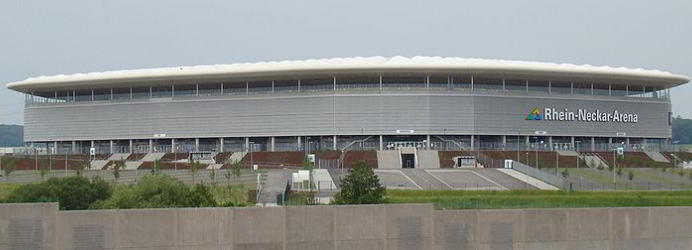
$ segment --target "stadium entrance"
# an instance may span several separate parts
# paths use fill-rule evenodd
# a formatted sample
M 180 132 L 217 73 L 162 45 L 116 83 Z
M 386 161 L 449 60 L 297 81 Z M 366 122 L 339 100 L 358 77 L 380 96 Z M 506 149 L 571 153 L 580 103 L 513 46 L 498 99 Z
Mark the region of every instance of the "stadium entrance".
M 402 169 L 403 168 L 415 168 L 415 154 L 403 154 L 402 152 L 401 157 L 402 164 L 401 162 Z

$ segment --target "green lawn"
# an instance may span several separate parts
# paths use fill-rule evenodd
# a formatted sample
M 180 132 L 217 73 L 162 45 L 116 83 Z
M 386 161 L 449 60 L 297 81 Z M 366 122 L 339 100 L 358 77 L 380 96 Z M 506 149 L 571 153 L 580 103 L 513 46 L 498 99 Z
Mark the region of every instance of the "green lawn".
M 497 209 L 520 208 L 568 208 L 591 207 L 628 207 L 651 206 L 692 206 L 692 191 L 646 191 L 634 192 L 630 191 L 588 192 L 542 191 L 521 190 L 511 191 L 435 191 L 413 190 L 387 190 L 386 199 L 388 203 L 432 203 L 438 209 Z

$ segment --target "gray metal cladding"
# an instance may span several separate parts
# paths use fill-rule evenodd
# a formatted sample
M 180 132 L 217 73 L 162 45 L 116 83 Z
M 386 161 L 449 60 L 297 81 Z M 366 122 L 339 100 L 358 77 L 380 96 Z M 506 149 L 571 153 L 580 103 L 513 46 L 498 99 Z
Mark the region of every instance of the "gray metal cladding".
M 176 99 L 157 99 L 127 102 L 77 103 L 60 105 L 32 106 L 25 107 L 25 141 L 136 139 L 152 138 L 156 134 L 164 134 L 170 138 L 323 135 L 394 134 L 396 130 L 414 130 L 416 134 L 442 134 L 521 135 L 533 134 L 537 131 L 545 131 L 550 135 L 599 136 L 613 136 L 620 131 L 630 137 L 644 137 L 667 138 L 671 137 L 671 128 L 668 124 L 668 113 L 671 109 L 669 101 L 616 100 L 605 97 L 575 97 L 563 98 L 555 97 L 428 93 L 388 93 L 384 94 L 332 94 L 232 97 Z M 639 123 L 560 121 L 532 121 L 524 119 L 530 108 L 547 108 L 575 110 L 579 109 L 630 112 L 638 114 Z

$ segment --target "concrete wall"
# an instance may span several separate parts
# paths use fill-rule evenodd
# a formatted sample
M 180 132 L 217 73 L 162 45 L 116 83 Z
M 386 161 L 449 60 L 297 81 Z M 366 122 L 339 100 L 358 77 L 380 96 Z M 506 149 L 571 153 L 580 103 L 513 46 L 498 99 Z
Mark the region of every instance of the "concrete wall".
M 415 204 L 405 205 L 318 206 L 259 208 L 140 209 L 126 210 L 58 211 L 55 203 L 31 204 L 0 204 L 0 249 L 43 249 L 47 250 L 78 249 L 278 249 L 481 249 L 563 249 L 567 250 L 586 249 L 692 249 L 692 207 L 626 208 L 546 209 L 480 210 L 434 210 L 431 205 Z
M 670 138 L 672 129 L 668 122 L 668 113 L 671 109 L 670 102 L 661 100 L 638 100 L 599 96 L 521 95 L 502 95 L 480 94 L 460 91 L 434 93 L 426 92 L 367 94 L 322 94 L 238 96 L 190 99 L 166 98 L 125 102 L 94 102 L 29 106 L 25 107 L 25 141 L 50 141 L 140 139 L 154 138 L 154 134 L 166 134 L 167 138 L 282 136 L 364 135 L 382 135 L 395 134 L 397 130 L 414 130 L 415 134 L 510 135 L 532 135 L 537 131 L 546 131 L 548 136 L 592 136 L 613 137 L 620 132 L 630 137 Z M 546 108 L 575 110 L 580 108 L 608 112 L 616 109 L 622 113 L 637 113 L 639 123 L 542 121 L 525 121 L 527 112 L 532 108 Z

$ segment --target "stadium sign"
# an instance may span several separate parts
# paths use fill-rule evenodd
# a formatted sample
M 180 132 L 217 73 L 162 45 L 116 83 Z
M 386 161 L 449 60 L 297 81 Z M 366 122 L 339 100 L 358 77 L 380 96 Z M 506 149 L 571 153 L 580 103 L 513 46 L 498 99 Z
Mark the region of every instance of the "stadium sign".
M 608 112 L 603 112 L 598 109 L 595 110 L 579 109 L 575 112 L 568 109 L 543 108 L 542 110 L 539 108 L 532 108 L 525 120 L 536 120 L 559 121 L 570 121 L 593 122 L 607 122 L 630 123 L 638 123 L 638 115 L 634 113 L 623 113 L 617 110 L 615 110 Z

